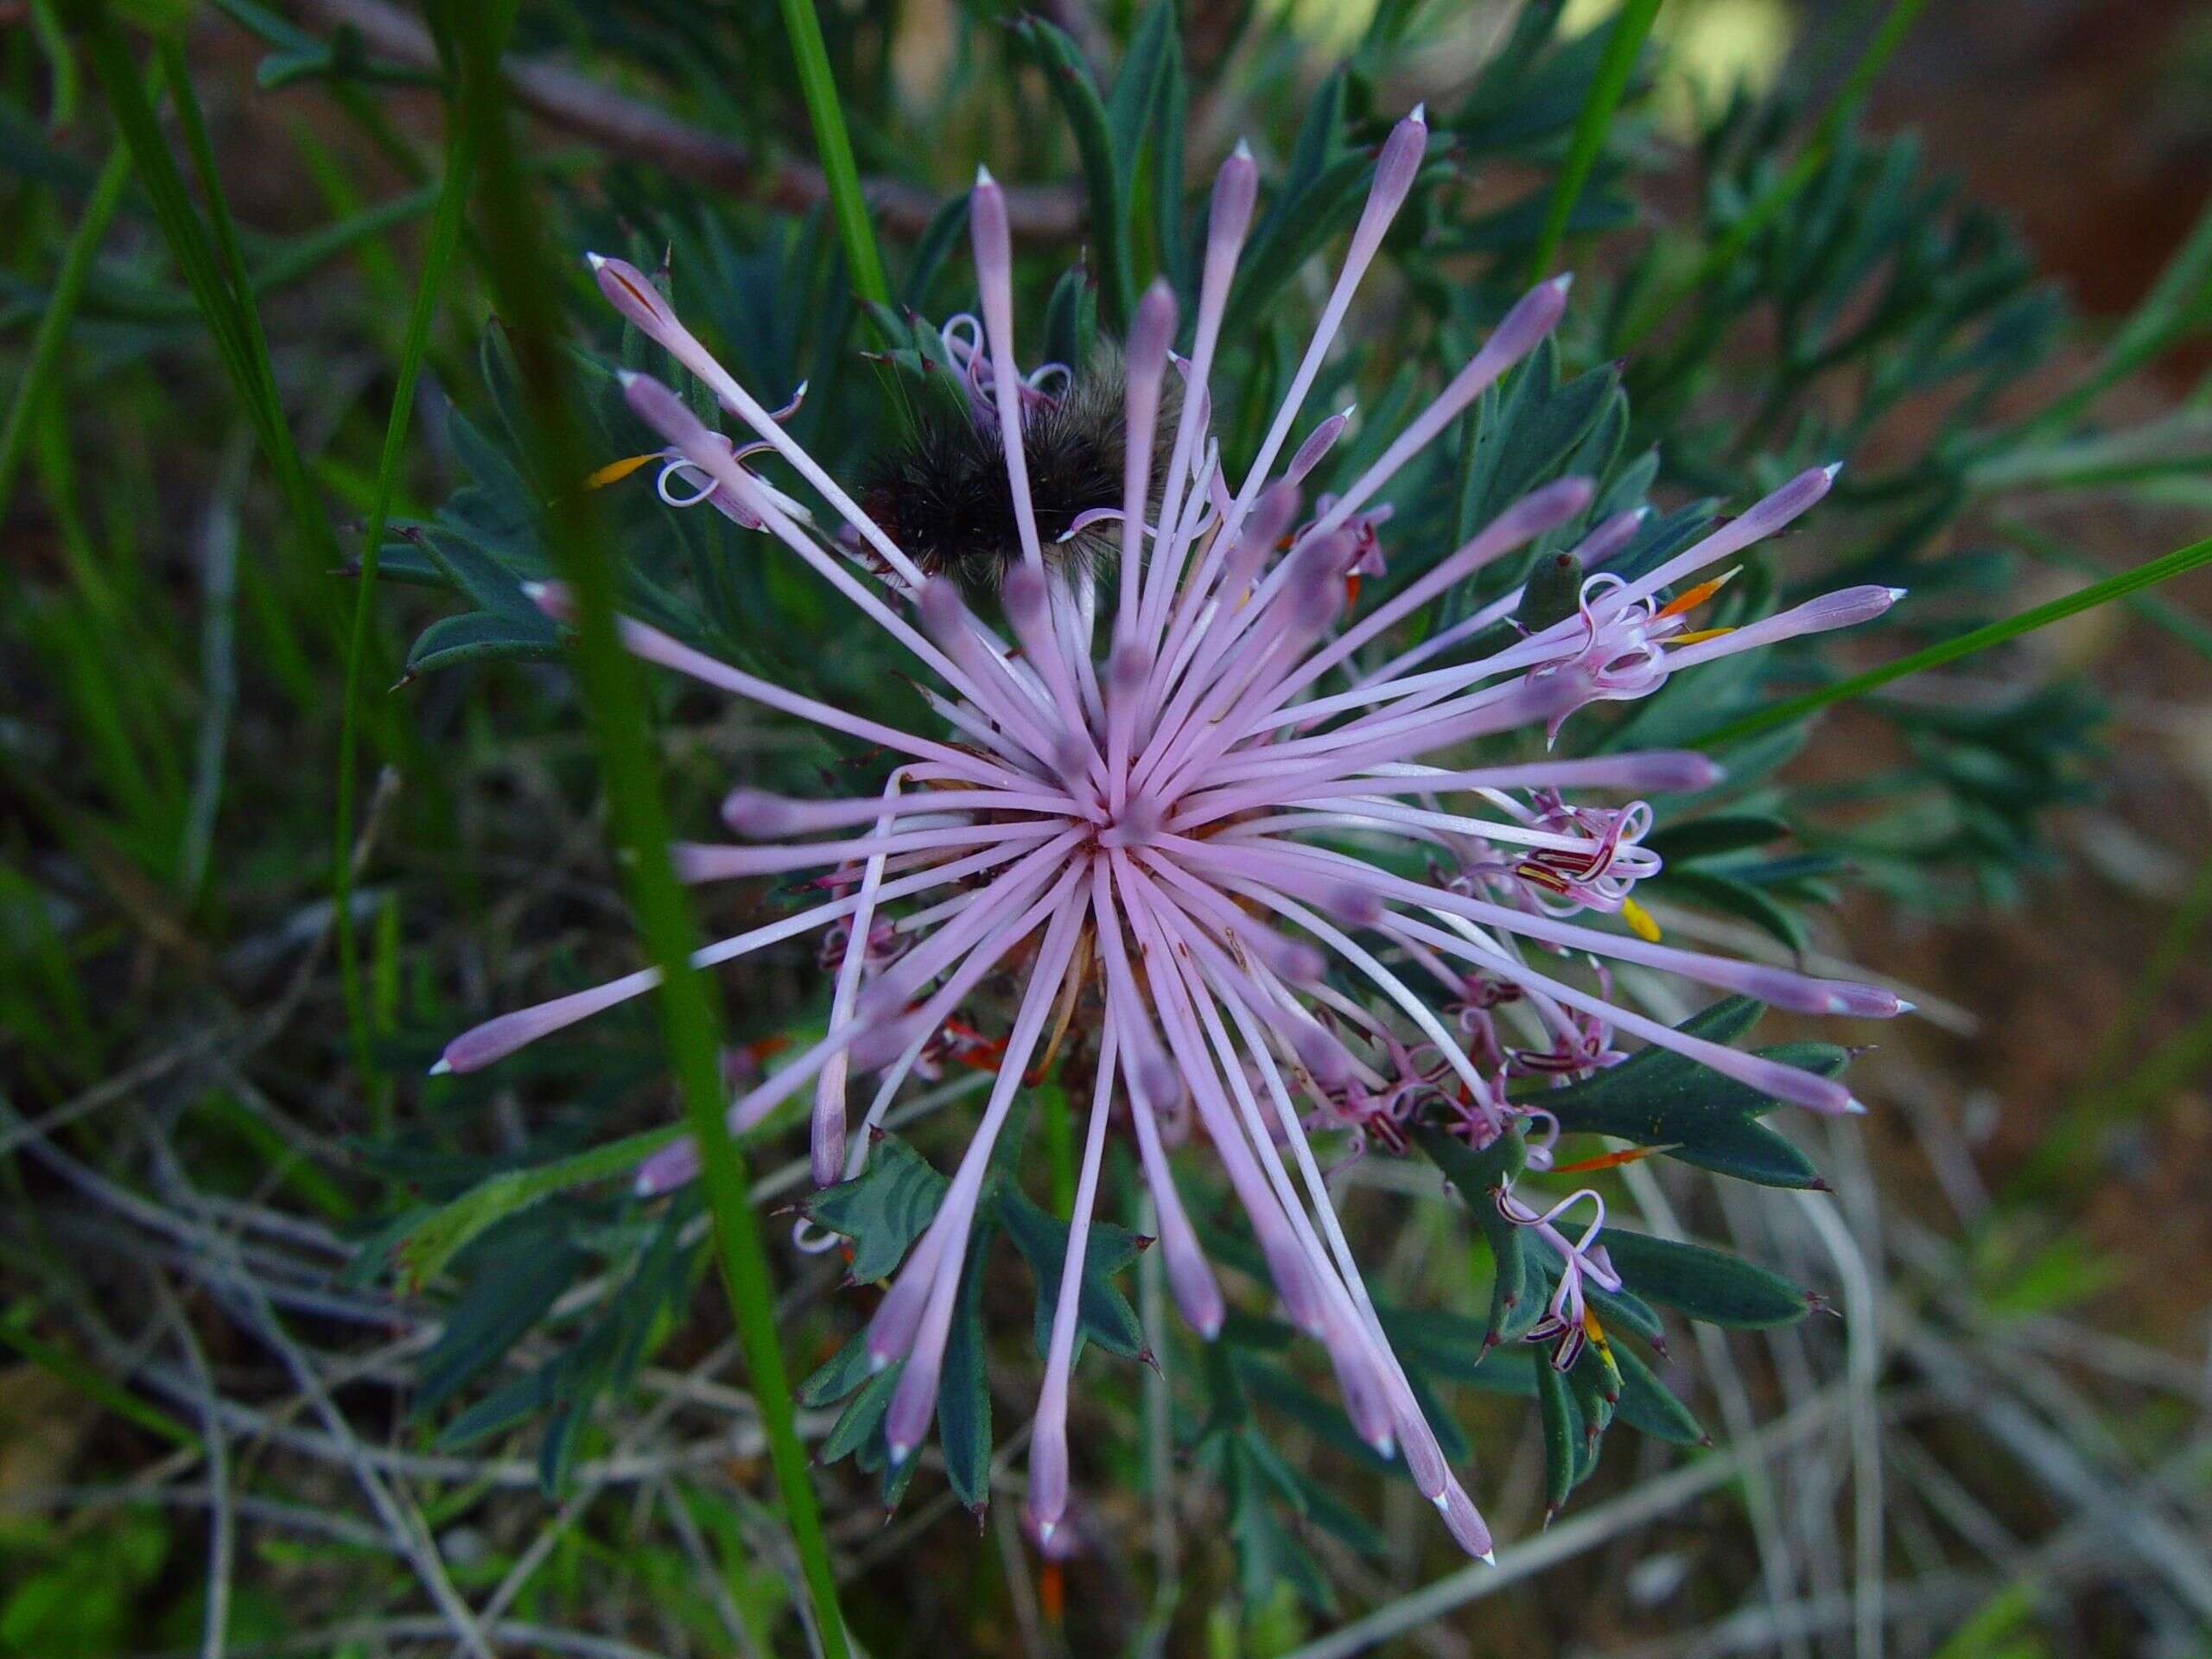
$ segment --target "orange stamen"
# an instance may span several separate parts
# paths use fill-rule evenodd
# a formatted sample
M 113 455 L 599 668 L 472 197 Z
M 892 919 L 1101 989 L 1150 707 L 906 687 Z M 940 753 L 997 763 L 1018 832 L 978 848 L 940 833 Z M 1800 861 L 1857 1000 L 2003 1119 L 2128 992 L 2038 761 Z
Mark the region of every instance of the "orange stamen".
M 1694 586 L 1675 597 L 1655 614 L 1655 620 L 1681 614 L 1704 603 L 1741 571 L 1742 566 L 1737 566 L 1719 575 Z
M 1637 1147 L 1623 1149 L 1567 1164 L 1554 1166 L 1551 1173 L 1559 1174 L 1592 1173 L 1630 1164 L 1671 1148 L 1664 1147 Z

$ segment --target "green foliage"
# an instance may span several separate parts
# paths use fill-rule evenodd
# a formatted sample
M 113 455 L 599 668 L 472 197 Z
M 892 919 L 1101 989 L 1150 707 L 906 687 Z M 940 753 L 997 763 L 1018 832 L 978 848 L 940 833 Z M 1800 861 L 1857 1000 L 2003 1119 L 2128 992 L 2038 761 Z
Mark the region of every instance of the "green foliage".
M 1738 1328 L 1764 1328 L 1801 1320 L 1814 1303 L 1802 1290 L 1765 1268 L 1709 1246 L 1655 1237 L 1609 1223 L 1599 1236 L 1624 1288 L 1610 1294 L 1585 1279 L 1584 1294 L 1605 1337 L 1586 1344 L 1569 1372 L 1557 1372 L 1546 1354 L 1511 1347 L 1543 1314 L 1558 1286 L 1563 1263 L 1552 1243 L 1500 1212 L 1500 1193 L 1545 1178 L 1528 1169 L 1524 1122 L 1518 1121 L 1479 1151 L 1436 1126 L 1416 1126 L 1413 1139 L 1459 1193 L 1491 1254 L 1491 1288 L 1488 1319 L 1423 1334 L 1426 1320 L 1390 1327 L 1408 1367 L 1536 1398 L 1546 1459 L 1547 1504 L 1554 1512 L 1596 1465 L 1605 1430 L 1617 1418 L 1638 1432 L 1679 1445 L 1699 1445 L 1706 1438 L 1695 1418 L 1622 1336 L 1663 1348 L 1664 1329 L 1653 1302 L 1698 1320 Z M 1672 1052 L 1651 1046 L 1583 1081 L 1531 1096 L 1557 1120 L 1561 1135 L 1598 1135 L 1644 1147 L 1726 1175 L 1777 1186 L 1818 1186 L 1817 1174 L 1790 1143 L 1757 1121 L 1778 1103 Z M 1738 996 L 1714 1004 L 1679 1027 L 1687 1035 L 1731 1043 L 1748 1033 L 1762 1012 L 1759 1003 Z M 1848 1058 L 1845 1050 L 1808 1043 L 1760 1050 L 1765 1056 L 1833 1076 Z M 1528 1186 L 1519 1200 L 1541 1211 L 1545 1205 Z M 1716 833 L 1722 841 L 1753 832 L 1748 828 Z
M 1071 1227 L 1038 1207 L 1014 1183 L 1027 1111 L 1024 1106 L 1004 1130 L 977 1202 L 938 1389 L 937 1420 L 949 1482 L 962 1503 L 978 1511 L 987 1500 L 992 1440 L 989 1396 L 983 1372 L 986 1338 L 982 1298 L 994 1240 L 1002 1231 L 1032 1270 L 1035 1286 L 1034 1342 L 1039 1357 L 1047 1348 Z M 852 1281 L 868 1283 L 889 1277 L 932 1219 L 950 1183 L 896 1136 L 883 1136 L 859 1177 L 815 1192 L 804 1207 L 809 1221 L 849 1241 Z M 798 1386 L 799 1400 L 817 1409 L 851 1396 L 817 1459 L 827 1464 L 855 1454 L 863 1471 L 881 1471 L 884 1503 L 894 1508 L 918 1465 L 914 1456 L 891 1465 L 880 1430 L 898 1367 L 872 1372 L 862 1333 L 855 1336 Z M 1078 1297 L 1077 1357 L 1088 1340 L 1123 1358 L 1144 1356 L 1144 1335 L 1134 1310 L 1115 1281 L 1148 1242 L 1111 1223 L 1090 1224 Z

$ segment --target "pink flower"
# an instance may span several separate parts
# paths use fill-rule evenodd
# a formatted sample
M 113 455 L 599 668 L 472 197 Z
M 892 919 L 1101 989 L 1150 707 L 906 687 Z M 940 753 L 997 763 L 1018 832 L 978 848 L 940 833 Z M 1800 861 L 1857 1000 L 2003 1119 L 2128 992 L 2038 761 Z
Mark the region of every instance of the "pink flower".
M 1254 162 L 1242 148 L 1220 169 L 1175 429 L 1157 434 L 1178 315 L 1165 283 L 1145 294 L 1126 343 L 1126 468 L 1119 511 L 1102 515 L 1120 556 L 1106 572 L 1048 564 L 1030 493 L 1021 429 L 1067 374 L 1018 368 L 1004 200 L 986 174 L 970 200 L 981 315 L 944 336 L 967 380 L 971 418 L 999 426 L 1020 546 L 999 595 L 1011 640 L 922 569 L 705 350 L 633 268 L 593 257 L 609 301 L 709 388 L 752 438 L 736 448 L 655 380 L 627 376 L 627 397 L 696 489 L 802 559 L 941 683 L 945 735 L 904 732 L 761 680 L 632 620 L 624 637 L 643 658 L 900 757 L 878 794 L 808 803 L 739 791 L 724 812 L 742 842 L 681 849 L 694 880 L 829 870 L 810 907 L 702 950 L 706 966 L 803 934 L 835 928 L 836 979 L 826 1034 L 738 1096 L 728 1121 L 740 1133 L 810 1084 L 815 1174 L 823 1183 L 860 1169 L 874 1123 L 995 969 L 1027 976 L 1009 1030 L 987 1042 L 996 1079 L 935 1217 L 895 1276 L 866 1334 L 875 1364 L 905 1362 L 884 1425 L 893 1458 L 909 1456 L 931 1426 L 962 1267 L 992 1149 L 1073 973 L 1095 980 L 1099 1056 L 1066 1258 L 1031 1449 L 1027 1519 L 1048 1540 L 1069 1503 L 1067 1414 L 1084 1255 L 1109 1118 L 1125 1111 L 1154 1202 L 1168 1287 L 1185 1319 L 1211 1338 L 1225 1308 L 1166 1158 L 1185 1111 L 1193 1112 L 1249 1221 L 1287 1317 L 1323 1344 L 1359 1432 L 1408 1471 L 1470 1553 L 1491 1545 L 1393 1353 L 1329 1198 L 1308 1125 L 1347 1125 L 1390 1143 L 1414 1109 L 1432 1105 L 1484 1141 L 1517 1115 L 1557 1132 L 1541 1111 L 1507 1101 L 1505 1070 L 1606 1064 L 1615 1033 L 1671 1047 L 1766 1093 L 1819 1112 L 1857 1109 L 1834 1081 L 1678 1033 L 1592 990 L 1570 958 L 1630 962 L 1802 1011 L 1882 1016 L 1899 1011 L 1887 992 L 1674 949 L 1568 918 L 1616 911 L 1657 861 L 1640 847 L 1649 807 L 1570 805 L 1562 792 L 1680 791 L 1718 776 L 1700 755 L 1671 752 L 1462 768 L 1447 757 L 1475 739 L 1558 723 L 1591 697 L 1637 696 L 1722 639 L 1679 648 L 1680 613 L 1659 593 L 1783 525 L 1825 493 L 1831 472 L 1809 472 L 1645 578 L 1592 577 L 1577 614 L 1482 659 L 1419 671 L 1421 652 L 1359 678 L 1355 655 L 1448 589 L 1585 512 L 1592 486 L 1570 478 L 1540 487 L 1384 602 L 1350 616 L 1346 575 L 1373 570 L 1381 491 L 1558 322 L 1566 278 L 1532 289 L 1421 414 L 1300 529 L 1298 480 L 1344 428 L 1333 416 L 1282 460 L 1309 390 L 1421 159 L 1428 133 L 1418 111 L 1392 132 L 1321 321 L 1243 481 L 1231 491 L 1208 428 L 1206 387 L 1255 195 Z M 454 1039 L 440 1068 L 467 1071 L 653 985 L 650 971 L 493 1020 Z M 1547 1333 L 1579 1344 L 1583 1280 L 1617 1287 L 1593 1223 L 1571 1244 L 1551 1224 L 1582 1193 L 1542 1214 L 1509 1197 L 1507 1216 L 1554 1237 L 1566 1266 Z M 1424 885 L 1343 849 L 1395 840 L 1441 848 L 1500 879 Z M 1890 596 L 1815 604 L 1726 637 L 1745 644 L 1878 613 Z M 824 531 L 749 468 L 772 460 L 804 480 L 842 526 Z M 696 1172 L 696 1152 L 678 1142 L 639 1169 L 639 1189 L 659 1192 Z M 1622 514 L 1584 543 L 1592 563 L 1624 545 L 1637 517 Z M 874 1080 L 857 1122 L 847 1109 L 852 1073 Z

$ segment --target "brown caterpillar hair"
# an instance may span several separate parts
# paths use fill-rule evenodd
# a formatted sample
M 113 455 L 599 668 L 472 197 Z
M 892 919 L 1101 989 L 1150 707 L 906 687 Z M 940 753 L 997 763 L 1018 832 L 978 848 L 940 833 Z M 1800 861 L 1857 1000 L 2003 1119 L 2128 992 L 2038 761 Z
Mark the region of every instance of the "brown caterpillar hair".
M 877 459 L 867 474 L 861 505 L 927 575 L 950 576 L 972 594 L 993 593 L 1022 554 L 1001 434 L 995 418 L 953 409 L 924 416 L 910 440 Z M 1048 569 L 1085 575 L 1115 556 L 1120 543 L 1119 521 L 1108 521 L 1062 541 L 1084 512 L 1122 505 L 1126 442 L 1125 381 L 1118 353 L 1103 353 L 1077 380 L 1030 411 L 1023 429 L 1023 448 L 1039 537 Z M 1172 385 L 1165 385 L 1156 434 L 1151 491 L 1155 502 L 1179 410 Z

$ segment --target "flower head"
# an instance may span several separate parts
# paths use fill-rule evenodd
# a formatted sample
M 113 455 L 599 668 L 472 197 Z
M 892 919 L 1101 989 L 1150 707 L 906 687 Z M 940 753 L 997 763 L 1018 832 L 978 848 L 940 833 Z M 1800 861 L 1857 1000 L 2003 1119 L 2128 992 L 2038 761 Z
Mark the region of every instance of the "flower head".
M 1856 1107 L 1831 1079 L 1695 1038 L 1615 1003 L 1579 961 L 1628 962 L 1799 1010 L 1882 1016 L 1898 1011 L 1887 992 L 1690 952 L 1573 918 L 1631 911 L 1633 886 L 1656 869 L 1642 794 L 1704 786 L 1718 775 L 1702 756 L 1675 751 L 1465 767 L 1448 758 L 1478 739 L 1562 722 L 1591 699 L 1639 696 L 1692 661 L 1880 612 L 1888 590 L 1853 590 L 1726 635 L 1687 629 L 1691 599 L 1662 596 L 1810 508 L 1833 470 L 1809 471 L 1649 575 L 1591 576 L 1573 613 L 1475 659 L 1429 669 L 1427 648 L 1360 674 L 1363 649 L 1487 565 L 1578 519 L 1593 491 L 1577 477 L 1544 485 L 1381 602 L 1358 609 L 1356 578 L 1380 571 L 1381 492 L 1560 320 L 1566 278 L 1530 289 L 1437 397 L 1349 486 L 1303 514 L 1298 481 L 1345 427 L 1338 415 L 1292 446 L 1293 430 L 1358 283 L 1408 190 L 1428 137 L 1418 111 L 1393 130 L 1319 326 L 1250 466 L 1232 481 L 1209 427 L 1208 383 L 1255 192 L 1252 158 L 1241 147 L 1217 177 L 1188 357 L 1176 356 L 1177 302 L 1164 283 L 1145 293 L 1126 340 L 1121 492 L 1086 527 L 1109 526 L 1119 555 L 1107 569 L 1049 563 L 1030 490 L 1024 429 L 1069 391 L 1066 372 L 1023 373 L 1016 359 L 1005 204 L 986 174 L 970 198 L 981 319 L 945 337 L 963 373 L 969 417 L 997 425 L 1018 543 L 997 594 L 1009 639 L 947 578 L 933 579 L 695 339 L 639 272 L 594 257 L 609 301 L 708 387 L 751 436 L 735 447 L 654 379 L 626 376 L 626 396 L 696 494 L 782 543 L 935 676 L 941 734 L 899 731 L 727 666 L 639 622 L 623 625 L 628 647 L 646 659 L 899 757 L 875 794 L 804 802 L 741 790 L 724 810 L 741 842 L 681 849 L 692 880 L 826 871 L 810 906 L 701 951 L 708 965 L 810 932 L 828 932 L 836 977 L 827 1033 L 735 1098 L 728 1121 L 741 1131 L 810 1085 L 814 1173 L 823 1183 L 859 1170 L 874 1127 L 910 1074 L 950 1052 L 984 1055 L 996 1078 L 942 1203 L 872 1318 L 866 1345 L 878 1366 L 904 1361 L 885 1421 L 892 1457 L 908 1456 L 929 1429 L 972 1218 L 1018 1087 L 1082 1002 L 1098 1055 L 1071 1236 L 1031 1449 L 1028 1520 L 1047 1539 L 1068 1505 L 1067 1409 L 1085 1244 L 1109 1121 L 1125 1113 L 1154 1203 L 1168 1287 L 1184 1319 L 1211 1338 L 1226 1306 L 1166 1157 L 1188 1114 L 1244 1211 L 1287 1317 L 1323 1345 L 1360 1433 L 1408 1470 L 1468 1551 L 1490 1542 L 1389 1345 L 1331 1202 L 1308 1130 L 1332 1127 L 1394 1147 L 1414 1113 L 1435 1113 L 1479 1145 L 1521 1117 L 1558 1132 L 1541 1109 L 1508 1097 L 1508 1074 L 1575 1075 L 1617 1059 L 1616 1037 L 1667 1046 L 1780 1099 L 1823 1113 Z M 1541 1210 L 1509 1197 L 1501 1213 L 1556 1239 L 1566 1269 L 1541 1332 L 1567 1351 L 1583 1340 L 1582 1282 L 1616 1287 L 1594 1217 L 1571 1243 L 1554 1224 L 1588 1192 Z M 454 1039 L 442 1065 L 467 1071 L 652 986 L 648 972 L 493 1020 Z M 1434 883 L 1412 880 L 1356 851 L 1412 842 L 1452 868 Z M 753 469 L 773 461 L 797 475 L 840 521 L 822 530 Z M 690 1178 L 697 1157 L 679 1141 L 639 1169 L 648 1193 Z M 1594 566 L 1626 544 L 1637 514 L 1598 524 L 1578 551 Z M 988 976 L 1022 977 L 1009 1022 L 970 1006 Z M 855 1073 L 874 1079 L 856 1122 L 847 1098 Z

